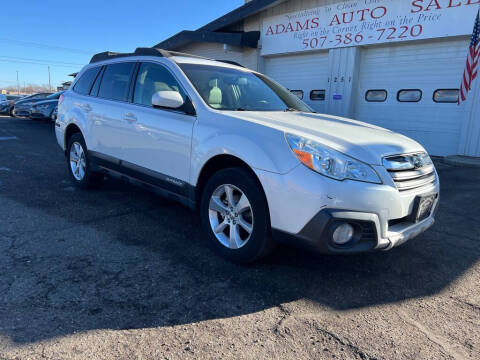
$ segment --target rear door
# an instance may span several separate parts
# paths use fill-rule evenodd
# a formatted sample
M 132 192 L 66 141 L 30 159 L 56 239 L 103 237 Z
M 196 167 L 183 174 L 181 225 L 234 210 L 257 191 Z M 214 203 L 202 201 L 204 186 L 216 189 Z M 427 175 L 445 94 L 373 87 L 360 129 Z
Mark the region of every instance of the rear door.
M 125 151 L 123 157 L 128 163 L 122 165 L 129 166 L 135 165 L 134 169 L 147 175 L 147 180 L 155 182 L 159 185 L 170 187 L 183 187 L 188 179 L 190 159 L 192 130 L 196 117 L 188 114 L 184 111 L 152 107 L 152 95 L 159 91 L 178 91 L 185 101 L 189 101 L 186 93 L 172 72 L 162 64 L 151 62 L 142 62 L 134 81 L 134 89 L 131 103 L 124 108 L 123 116 L 128 119 L 128 132 L 122 140 Z
M 125 155 L 128 151 L 128 146 L 133 129 L 129 120 L 125 118 L 130 82 L 137 62 L 130 62 L 132 61 L 108 64 L 103 71 L 101 81 L 94 84 L 92 90 L 92 95 L 95 95 L 96 88 L 98 85 L 98 93 L 96 98 L 91 97 L 89 103 L 85 107 L 85 111 L 90 112 L 91 135 L 92 145 L 89 149 L 106 156 L 112 161 L 125 160 Z

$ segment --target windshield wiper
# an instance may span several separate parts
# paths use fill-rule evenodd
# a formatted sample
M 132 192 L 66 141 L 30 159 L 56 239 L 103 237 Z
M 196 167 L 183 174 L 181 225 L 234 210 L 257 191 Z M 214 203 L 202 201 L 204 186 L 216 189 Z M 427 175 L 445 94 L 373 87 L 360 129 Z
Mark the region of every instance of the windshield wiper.
M 287 108 L 283 111 L 288 112 L 296 112 L 300 111 L 294 108 L 288 107 L 290 108 Z

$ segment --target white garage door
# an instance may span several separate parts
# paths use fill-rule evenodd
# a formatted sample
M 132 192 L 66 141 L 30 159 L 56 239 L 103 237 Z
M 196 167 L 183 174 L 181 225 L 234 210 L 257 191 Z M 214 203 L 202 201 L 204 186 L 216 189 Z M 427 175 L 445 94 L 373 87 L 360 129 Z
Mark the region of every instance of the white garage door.
M 312 107 L 315 111 L 322 112 L 326 112 L 326 91 L 328 88 L 328 51 L 318 52 L 306 54 L 287 55 L 265 58 L 265 71 L 266 75 L 272 78 L 292 91 L 296 91 L 296 93 L 303 94 L 303 101 Z
M 446 155 L 457 154 L 462 121 L 464 117 L 464 107 L 460 107 L 455 103 L 440 103 L 434 101 L 434 94 L 436 90 L 437 100 L 453 100 L 447 96 L 453 94 L 454 101 L 459 86 L 465 63 L 469 39 L 464 39 L 444 40 L 372 47 L 362 49 L 359 79 L 359 90 L 356 98 L 355 115 L 357 119 L 372 123 L 404 134 L 417 140 L 433 155 Z M 366 97 L 368 90 L 387 90 L 387 99 L 382 102 L 369 102 Z M 371 99 L 382 100 L 382 92 L 370 92 Z M 421 99 L 417 102 L 401 102 L 398 97 L 408 100 L 416 100 L 419 94 L 421 90 Z M 454 89 L 447 92 L 441 89 Z M 399 91 L 412 89 L 412 91 L 402 91 L 399 95 Z

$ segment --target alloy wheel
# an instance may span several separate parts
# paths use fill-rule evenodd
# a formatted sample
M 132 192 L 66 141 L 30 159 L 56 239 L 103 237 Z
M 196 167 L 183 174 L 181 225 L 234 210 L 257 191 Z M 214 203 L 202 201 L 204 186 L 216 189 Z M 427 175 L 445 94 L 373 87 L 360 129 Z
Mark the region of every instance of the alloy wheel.
M 86 166 L 86 162 L 85 153 L 81 144 L 75 141 L 70 148 L 70 166 L 72 173 L 74 177 L 77 181 L 82 181 L 85 176 Z
M 226 247 L 230 249 L 238 249 L 244 246 L 248 241 L 253 231 L 253 211 L 250 203 L 244 192 L 237 187 L 230 184 L 225 184 L 218 187 L 211 196 L 209 203 L 209 218 L 212 231 L 219 242 Z

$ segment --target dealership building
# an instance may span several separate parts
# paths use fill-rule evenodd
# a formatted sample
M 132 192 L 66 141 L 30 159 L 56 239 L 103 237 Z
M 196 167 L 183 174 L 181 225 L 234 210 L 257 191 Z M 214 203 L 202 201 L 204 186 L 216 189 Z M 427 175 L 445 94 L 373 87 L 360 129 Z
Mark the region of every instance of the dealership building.
M 194 54 L 210 58 L 234 61 L 248 68 L 267 74 L 296 94 L 316 111 L 360 120 L 390 129 L 416 139 L 433 155 L 457 155 L 480 156 L 480 80 L 474 81 L 466 102 L 457 105 L 458 92 L 465 65 L 476 13 L 480 4 L 480 0 L 273 0 L 253 0 L 194 31 L 185 30 L 154 46 Z

